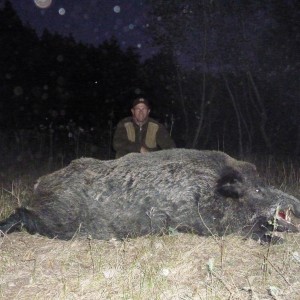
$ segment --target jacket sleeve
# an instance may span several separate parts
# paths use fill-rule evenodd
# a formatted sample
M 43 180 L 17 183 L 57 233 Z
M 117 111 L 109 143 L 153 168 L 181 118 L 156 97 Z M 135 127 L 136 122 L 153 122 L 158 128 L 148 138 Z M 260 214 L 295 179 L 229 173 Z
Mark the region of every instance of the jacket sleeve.
M 157 135 L 157 142 L 158 146 L 162 149 L 167 149 L 176 148 L 175 142 L 174 142 L 166 128 L 161 124 L 159 124 L 159 129 Z
M 117 126 L 117 127 L 114 134 L 113 141 L 113 147 L 119 157 L 132 152 L 140 152 L 140 146 L 135 143 L 128 140 L 127 133 L 124 123 L 125 122 L 120 122 Z

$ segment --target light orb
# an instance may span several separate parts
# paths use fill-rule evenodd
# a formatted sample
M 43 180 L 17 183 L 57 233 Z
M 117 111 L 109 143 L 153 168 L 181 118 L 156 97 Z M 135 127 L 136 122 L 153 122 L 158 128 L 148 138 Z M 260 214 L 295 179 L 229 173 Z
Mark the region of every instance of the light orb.
M 40 8 L 45 9 L 43 8 L 47 8 L 52 4 L 52 0 L 34 0 L 35 5 Z

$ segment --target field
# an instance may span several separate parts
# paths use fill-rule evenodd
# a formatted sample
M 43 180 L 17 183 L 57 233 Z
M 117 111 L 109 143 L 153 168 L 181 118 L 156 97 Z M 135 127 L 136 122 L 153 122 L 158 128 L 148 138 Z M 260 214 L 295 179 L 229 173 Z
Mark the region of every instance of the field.
M 70 241 L 62 241 L 29 234 L 25 232 L 19 232 L 0 238 L 0 299 L 186 299 L 201 299 L 205 300 L 220 299 L 283 299 L 296 300 L 300 299 L 300 234 L 284 234 L 285 243 L 278 245 L 261 245 L 252 240 L 244 240 L 238 235 L 201 237 L 190 234 L 174 234 L 166 236 L 149 236 L 119 241 L 102 241 L 75 237 Z M 271 158 L 262 160 L 251 158 L 269 183 L 300 197 L 300 171 L 298 162 L 285 162 Z M 30 176 L 22 174 L 2 174 L 2 188 L 0 198 L 0 218 L 7 216 L 15 206 L 30 200 L 33 184 L 39 172 Z

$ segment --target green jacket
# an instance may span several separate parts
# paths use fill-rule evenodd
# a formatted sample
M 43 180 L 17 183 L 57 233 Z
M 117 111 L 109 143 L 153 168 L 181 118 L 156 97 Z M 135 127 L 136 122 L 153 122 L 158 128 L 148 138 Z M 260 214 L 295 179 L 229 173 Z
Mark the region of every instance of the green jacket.
M 148 121 L 141 127 L 135 123 L 131 117 L 127 117 L 119 122 L 116 129 L 113 139 L 113 147 L 116 152 L 116 158 L 118 158 L 132 152 L 140 152 L 142 145 L 150 151 L 156 151 L 162 149 L 167 149 L 176 147 L 174 142 L 166 129 L 163 125 L 151 118 L 148 118 Z

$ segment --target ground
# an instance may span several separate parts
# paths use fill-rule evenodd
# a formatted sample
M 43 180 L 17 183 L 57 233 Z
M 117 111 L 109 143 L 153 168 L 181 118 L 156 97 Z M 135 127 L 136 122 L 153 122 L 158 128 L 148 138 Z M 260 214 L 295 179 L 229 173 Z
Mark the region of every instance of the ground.
M 300 234 L 286 234 L 286 243 L 279 245 L 261 245 L 252 240 L 245 240 L 235 235 L 223 237 L 201 237 L 189 234 L 177 234 L 166 236 L 151 236 L 121 241 L 104 241 L 76 238 L 70 241 L 63 241 L 22 232 L 0 237 L 0 298 L 5 299 L 184 299 L 260 299 L 281 299 L 295 300 L 300 299 Z

